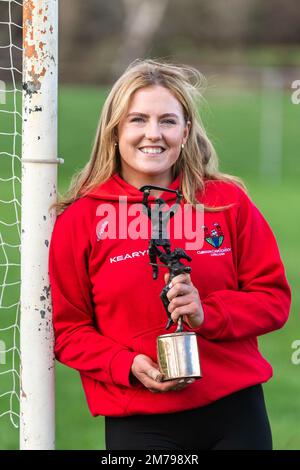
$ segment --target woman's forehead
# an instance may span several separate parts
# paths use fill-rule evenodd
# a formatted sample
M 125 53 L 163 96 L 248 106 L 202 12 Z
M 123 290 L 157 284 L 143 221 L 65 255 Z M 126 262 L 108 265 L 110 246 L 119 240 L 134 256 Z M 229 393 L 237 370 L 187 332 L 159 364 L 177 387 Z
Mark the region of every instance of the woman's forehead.
M 182 106 L 178 99 L 174 95 L 170 90 L 165 87 L 158 85 L 148 86 L 140 89 L 134 92 L 129 101 L 128 112 L 143 112 L 147 115 L 147 111 L 156 110 L 161 110 L 161 115 L 165 112 L 171 112 L 170 109 L 174 111 L 172 112 L 182 113 Z

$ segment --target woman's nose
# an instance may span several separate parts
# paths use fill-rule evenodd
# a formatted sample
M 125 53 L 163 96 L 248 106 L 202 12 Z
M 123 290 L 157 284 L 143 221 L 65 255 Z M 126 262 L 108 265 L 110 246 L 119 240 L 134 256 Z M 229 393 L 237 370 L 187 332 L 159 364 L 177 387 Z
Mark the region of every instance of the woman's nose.
M 145 137 L 151 140 L 157 140 L 161 138 L 161 130 L 158 122 L 149 122 L 148 123 L 145 130 Z

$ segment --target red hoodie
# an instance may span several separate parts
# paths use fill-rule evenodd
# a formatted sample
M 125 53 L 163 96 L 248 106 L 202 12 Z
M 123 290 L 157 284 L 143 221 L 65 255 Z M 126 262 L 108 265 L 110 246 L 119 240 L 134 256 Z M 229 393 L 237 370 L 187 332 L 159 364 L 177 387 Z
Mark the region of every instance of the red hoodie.
M 117 239 L 105 237 L 103 233 L 115 228 L 108 203 L 113 205 L 118 215 L 120 210 L 119 196 L 126 196 L 129 210 L 142 201 L 142 193 L 115 173 L 111 178 L 88 195 L 74 202 L 57 218 L 50 247 L 49 269 L 53 307 L 53 321 L 56 341 L 55 353 L 58 360 L 80 372 L 89 408 L 93 415 L 122 416 L 137 414 L 168 413 L 200 407 L 246 387 L 267 381 L 272 375 L 272 368 L 259 352 L 256 337 L 281 327 L 287 321 L 290 305 L 290 291 L 275 239 L 269 226 L 247 195 L 236 184 L 210 180 L 206 182 L 204 192 L 197 195 L 200 201 L 209 206 L 233 205 L 228 209 L 204 214 L 204 231 L 205 240 L 202 249 L 186 250 L 184 232 L 182 239 L 174 239 L 170 226 L 171 248 L 182 247 L 192 258 L 192 282 L 198 288 L 204 311 L 204 323 L 197 329 L 187 329 L 197 333 L 203 377 L 181 391 L 153 394 L 141 384 L 133 385 L 129 382 L 130 370 L 134 357 L 142 352 L 156 361 L 156 336 L 174 331 L 177 325 L 166 331 L 167 316 L 159 295 L 164 285 L 163 276 L 167 269 L 160 268 L 158 279 L 153 281 L 148 252 L 149 239 L 121 238 L 120 232 Z M 175 194 L 165 193 L 160 196 L 171 205 L 175 200 Z M 169 187 L 175 189 L 179 188 L 180 180 L 179 176 Z M 144 227 L 151 222 L 144 213 Z M 171 221 L 176 224 L 177 212 Z M 135 219 L 129 215 L 128 223 Z M 106 208 L 108 212 L 100 214 Z

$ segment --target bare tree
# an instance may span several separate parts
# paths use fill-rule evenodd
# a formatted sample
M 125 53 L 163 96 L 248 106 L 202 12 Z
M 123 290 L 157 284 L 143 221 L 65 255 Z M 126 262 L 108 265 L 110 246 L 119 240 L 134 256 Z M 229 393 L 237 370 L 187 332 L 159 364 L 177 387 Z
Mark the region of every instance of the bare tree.
M 59 3 L 59 17 L 61 22 L 60 35 L 60 39 L 59 43 L 60 47 L 60 59 L 63 61 L 73 56 L 73 52 L 77 45 L 78 32 L 84 25 L 83 17 L 85 19 L 85 15 L 81 16 L 82 12 L 78 0 L 65 0 Z
M 169 0 L 122 0 L 125 13 L 124 25 L 120 40 L 120 47 L 113 65 L 113 74 L 117 76 L 122 71 L 123 71 L 132 60 L 143 57 L 147 51 L 147 48 L 151 42 L 155 33 L 160 29 Z

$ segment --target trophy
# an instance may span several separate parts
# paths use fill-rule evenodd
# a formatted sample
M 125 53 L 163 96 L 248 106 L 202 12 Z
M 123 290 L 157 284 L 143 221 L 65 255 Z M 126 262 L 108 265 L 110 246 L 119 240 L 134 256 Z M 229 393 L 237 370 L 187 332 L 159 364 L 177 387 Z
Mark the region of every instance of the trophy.
M 167 230 L 167 223 L 175 214 L 179 206 L 183 195 L 180 191 L 151 185 L 144 185 L 140 189 L 144 194 L 142 203 L 144 210 L 151 221 L 152 230 L 151 237 L 149 244 L 149 251 L 150 263 L 152 270 L 153 280 L 157 279 L 159 266 L 167 267 L 170 273 L 169 282 L 176 276 L 182 273 L 190 273 L 192 268 L 181 262 L 181 258 L 191 262 L 191 257 L 187 255 L 183 249 L 177 248 L 171 251 L 169 236 Z M 166 381 L 183 378 L 198 378 L 202 377 L 201 373 L 197 339 L 195 332 L 183 332 L 183 318 L 179 317 L 176 331 L 173 333 L 161 335 L 157 337 L 157 357 L 160 370 L 163 375 L 162 381 Z M 150 192 L 154 189 L 176 193 L 176 202 L 166 211 L 161 210 L 166 204 L 163 199 L 158 198 L 153 201 L 154 207 L 150 207 L 149 200 Z M 168 310 L 169 301 L 167 295 L 170 288 L 169 284 L 163 288 L 160 296 L 168 317 L 166 328 L 167 331 L 174 323 Z M 163 263 L 158 265 L 157 259 Z

